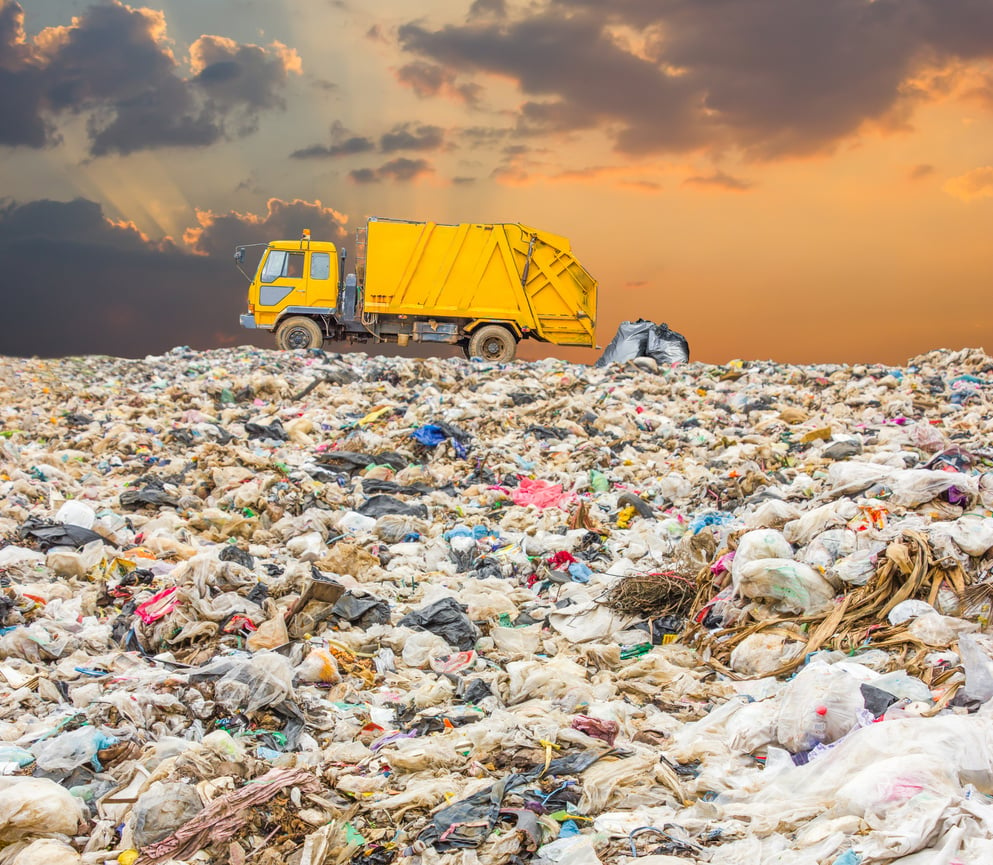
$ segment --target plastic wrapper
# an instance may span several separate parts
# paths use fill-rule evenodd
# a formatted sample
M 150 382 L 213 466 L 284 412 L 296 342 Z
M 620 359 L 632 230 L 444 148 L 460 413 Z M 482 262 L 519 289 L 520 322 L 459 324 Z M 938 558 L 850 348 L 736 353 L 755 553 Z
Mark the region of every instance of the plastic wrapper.
M 733 575 L 739 574 L 745 566 L 757 560 L 764 559 L 793 559 L 793 548 L 780 531 L 772 529 L 758 529 L 745 533 L 739 540 L 731 568 Z

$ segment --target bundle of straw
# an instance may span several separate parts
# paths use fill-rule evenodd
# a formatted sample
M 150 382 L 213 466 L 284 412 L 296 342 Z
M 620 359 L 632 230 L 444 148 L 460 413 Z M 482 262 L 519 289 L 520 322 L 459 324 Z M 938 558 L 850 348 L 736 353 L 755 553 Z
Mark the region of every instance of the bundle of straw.
M 665 615 L 685 616 L 689 612 L 697 590 L 695 582 L 672 571 L 625 576 L 606 591 L 605 600 L 607 606 L 619 613 L 647 618 L 654 618 Z

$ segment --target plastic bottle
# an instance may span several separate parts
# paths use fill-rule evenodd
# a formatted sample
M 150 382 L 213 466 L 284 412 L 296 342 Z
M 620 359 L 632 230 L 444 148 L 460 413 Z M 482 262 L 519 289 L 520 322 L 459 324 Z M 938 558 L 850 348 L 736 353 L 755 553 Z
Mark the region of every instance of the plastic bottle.
M 826 718 L 828 710 L 826 706 L 820 705 L 815 708 L 813 717 L 810 728 L 809 743 L 808 751 L 820 744 L 824 743 L 827 737 L 827 722 Z

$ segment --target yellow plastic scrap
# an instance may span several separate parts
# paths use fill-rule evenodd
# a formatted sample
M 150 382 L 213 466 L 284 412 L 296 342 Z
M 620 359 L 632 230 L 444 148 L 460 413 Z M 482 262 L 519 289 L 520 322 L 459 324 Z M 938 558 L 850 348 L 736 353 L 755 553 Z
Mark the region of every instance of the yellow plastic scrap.
M 637 511 L 635 507 L 631 505 L 626 505 L 619 513 L 617 519 L 617 527 L 621 529 L 627 528 Z
M 379 419 L 388 412 L 392 411 L 394 407 L 390 405 L 378 407 L 359 420 L 357 425 L 361 427 L 373 422 Z
M 137 860 L 139 856 L 139 851 L 135 849 L 129 849 L 120 853 L 117 858 L 118 865 L 133 865 Z

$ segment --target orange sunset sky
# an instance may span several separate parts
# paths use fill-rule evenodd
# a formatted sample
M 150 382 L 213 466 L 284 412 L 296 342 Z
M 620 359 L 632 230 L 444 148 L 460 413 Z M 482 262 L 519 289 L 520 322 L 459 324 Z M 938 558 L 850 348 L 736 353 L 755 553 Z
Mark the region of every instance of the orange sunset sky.
M 97 353 L 141 356 L 181 345 L 204 348 L 273 341 L 238 327 L 246 286 L 230 259 L 235 244 L 298 236 L 302 228 L 350 247 L 355 228 L 371 215 L 445 222 L 523 222 L 570 238 L 575 253 L 600 283 L 598 338 L 606 346 L 620 321 L 642 317 L 665 322 L 688 338 L 694 361 L 765 358 L 786 362 L 904 362 L 932 348 L 993 345 L 993 4 L 988 0 L 611 0 L 382 0 L 165 0 L 135 7 L 113 0 L 0 0 L 0 289 L 9 326 L 0 334 L 0 353 L 16 355 Z M 559 356 L 590 363 L 599 353 L 523 343 L 521 357 Z

